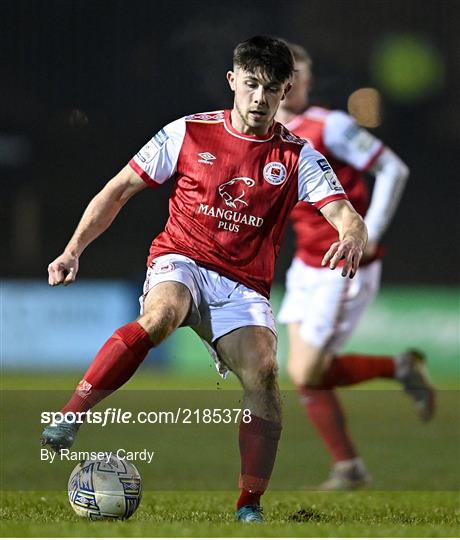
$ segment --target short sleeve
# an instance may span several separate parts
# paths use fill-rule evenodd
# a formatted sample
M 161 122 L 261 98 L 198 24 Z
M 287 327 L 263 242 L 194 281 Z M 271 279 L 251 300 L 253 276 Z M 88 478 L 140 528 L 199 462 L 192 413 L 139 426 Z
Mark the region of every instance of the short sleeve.
M 155 187 L 163 183 L 172 176 L 176 171 L 177 163 L 180 151 L 184 140 L 186 128 L 185 118 L 182 118 L 167 125 L 152 137 L 130 161 L 129 164 L 134 171 L 151 187 Z
M 384 147 L 383 143 L 366 130 L 360 127 L 352 117 L 344 112 L 340 111 L 332 111 L 326 118 L 323 137 L 325 146 L 333 156 L 361 171 L 369 169 L 380 154 Z
M 319 209 L 326 204 L 334 200 L 347 198 L 345 193 L 336 175 L 327 160 L 322 154 L 305 144 L 302 149 L 299 161 L 299 175 L 298 180 L 299 200 L 310 203 Z

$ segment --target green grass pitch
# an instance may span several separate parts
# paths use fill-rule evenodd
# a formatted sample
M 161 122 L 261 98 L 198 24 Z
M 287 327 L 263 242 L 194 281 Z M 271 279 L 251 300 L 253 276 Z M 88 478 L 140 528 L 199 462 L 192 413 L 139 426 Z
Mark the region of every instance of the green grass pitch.
M 7 536 L 40 537 L 59 537 L 63 536 L 88 537 L 181 537 L 185 536 L 198 537 L 361 537 L 455 537 L 459 535 L 459 495 L 451 492 L 371 492 L 339 493 L 297 492 L 271 492 L 265 496 L 266 524 L 240 524 L 233 521 L 234 492 L 146 492 L 138 512 L 129 520 L 124 522 L 109 521 L 89 522 L 74 515 L 67 501 L 66 493 L 44 492 L 8 492 L 2 496 L 2 535 Z
M 329 468 L 329 460 L 318 438 L 306 421 L 295 394 L 283 388 L 284 429 L 270 489 L 262 499 L 267 523 L 259 525 L 234 523 L 234 510 L 239 462 L 236 426 L 111 426 L 102 430 L 90 425 L 82 427 L 74 450 L 108 450 L 124 445 L 136 450 L 148 445 L 157 452 L 152 464 L 137 463 L 144 482 L 144 496 L 138 511 L 126 522 L 110 521 L 90 522 L 75 515 L 67 500 L 67 479 L 75 463 L 41 463 L 39 459 L 40 411 L 58 409 L 79 375 L 46 374 L 29 376 L 5 373 L 3 377 L 1 439 L 1 535 L 11 537 L 246 537 L 456 537 L 460 535 L 460 470 L 458 466 L 460 451 L 460 405 L 458 389 L 440 391 L 437 417 L 426 426 L 417 421 L 410 401 L 394 384 L 365 386 L 363 390 L 341 392 L 352 433 L 374 478 L 373 490 L 349 493 L 327 493 L 315 491 L 313 487 L 325 479 Z M 138 376 L 123 390 L 108 398 L 101 407 L 120 407 L 126 410 L 170 409 L 184 403 L 194 407 L 237 405 L 241 394 L 233 381 L 218 384 L 215 375 L 199 380 L 163 377 L 146 371 Z M 216 390 L 216 386 L 233 390 Z

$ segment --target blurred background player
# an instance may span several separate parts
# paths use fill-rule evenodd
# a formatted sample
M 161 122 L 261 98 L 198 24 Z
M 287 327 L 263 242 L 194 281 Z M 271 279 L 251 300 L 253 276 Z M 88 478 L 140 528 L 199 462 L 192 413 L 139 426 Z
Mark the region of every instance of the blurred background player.
M 329 160 L 356 211 L 365 217 L 369 237 L 361 265 L 354 280 L 342 280 L 339 269 L 331 272 L 321 266 L 322 255 L 338 234 L 310 205 L 298 203 L 291 214 L 296 240 L 295 256 L 287 275 L 287 290 L 280 309 L 279 321 L 288 325 L 289 348 L 288 373 L 299 391 L 310 419 L 331 455 L 334 463 L 329 479 L 321 485 L 321 489 L 355 489 L 368 484 L 371 480 L 347 429 L 345 417 L 334 388 L 358 383 L 378 377 L 398 379 L 415 401 L 421 419 L 427 421 L 432 417 L 434 410 L 434 393 L 424 369 L 424 357 L 419 351 L 410 350 L 396 356 L 379 356 L 362 353 L 338 354 L 378 292 L 380 283 L 382 250 L 380 240 L 388 226 L 397 207 L 409 174 L 409 169 L 394 152 L 367 131 L 361 128 L 352 117 L 344 112 L 309 106 L 309 93 L 311 86 L 311 60 L 305 49 L 298 45 L 290 44 L 295 60 L 295 74 L 292 89 L 281 104 L 276 118 L 291 131 L 305 139 Z M 375 177 L 375 183 L 369 203 L 364 171 Z
M 164 231 L 153 240 L 150 250 L 140 318 L 117 329 L 99 351 L 62 413 L 84 413 L 131 378 L 151 348 L 159 344 L 180 326 L 191 326 L 204 341 L 223 374 L 231 370 L 243 385 L 244 408 L 251 410 L 250 419 L 240 423 L 239 442 L 241 458 L 240 496 L 237 502 L 237 520 L 246 522 L 263 521 L 259 500 L 267 487 L 273 467 L 281 431 L 281 409 L 277 377 L 275 320 L 268 301 L 276 257 L 290 211 L 300 199 L 312 204 L 339 230 L 340 241 L 334 241 L 325 251 L 323 262 L 333 268 L 344 258 L 343 277 L 355 275 L 368 237 L 364 222 L 351 206 L 334 173 L 323 156 L 273 119 L 280 103 L 290 89 L 294 68 L 293 57 L 286 43 L 275 38 L 257 36 L 238 45 L 234 51 L 233 70 L 227 73 L 227 80 L 235 96 L 232 110 L 195 114 L 172 122 L 159 131 L 138 153 L 91 201 L 65 250 L 48 267 L 50 285 L 69 284 L 76 279 L 80 256 L 85 248 L 109 227 L 122 208 L 132 196 L 149 186 L 155 188 L 174 177 L 175 184 L 169 203 L 169 218 Z M 57 451 L 72 446 L 79 424 L 69 422 L 45 428 L 42 441 Z

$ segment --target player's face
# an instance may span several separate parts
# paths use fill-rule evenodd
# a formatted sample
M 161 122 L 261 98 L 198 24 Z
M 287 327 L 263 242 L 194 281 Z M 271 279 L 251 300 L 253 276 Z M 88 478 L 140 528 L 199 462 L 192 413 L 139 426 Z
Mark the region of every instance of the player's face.
M 286 95 L 290 88 L 290 82 L 271 81 L 262 73 L 252 73 L 236 67 L 234 71 L 228 71 L 227 76 L 230 87 L 235 92 L 234 105 L 232 113 L 232 123 L 234 128 L 243 133 L 255 135 L 263 135 L 267 133 L 272 124 L 275 115 L 281 101 Z
M 308 105 L 308 93 L 311 87 L 311 73 L 310 66 L 304 62 L 295 62 L 295 72 L 292 83 L 292 87 L 285 100 L 282 104 L 283 108 L 295 114 L 298 114 L 304 111 Z

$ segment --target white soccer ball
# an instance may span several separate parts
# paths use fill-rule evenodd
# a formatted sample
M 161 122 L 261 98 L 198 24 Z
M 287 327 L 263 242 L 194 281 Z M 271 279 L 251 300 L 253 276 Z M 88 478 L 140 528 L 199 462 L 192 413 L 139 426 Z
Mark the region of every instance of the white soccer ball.
M 88 460 L 80 462 L 73 470 L 70 476 L 68 486 L 68 494 L 70 503 L 77 515 L 94 520 L 108 518 L 127 519 L 133 514 L 140 504 L 142 492 L 141 476 L 133 464 L 123 459 L 118 458 L 112 454 L 107 462 L 100 460 Z

